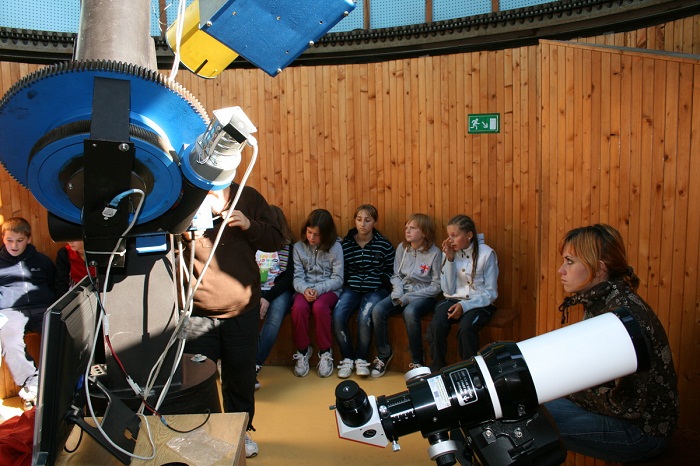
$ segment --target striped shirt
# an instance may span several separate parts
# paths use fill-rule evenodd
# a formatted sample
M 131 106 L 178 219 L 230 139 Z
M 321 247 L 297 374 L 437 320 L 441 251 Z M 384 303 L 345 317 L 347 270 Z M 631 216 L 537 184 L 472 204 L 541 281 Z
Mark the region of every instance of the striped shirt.
M 393 272 L 393 266 L 395 250 L 392 244 L 375 229 L 372 238 L 364 247 L 360 247 L 354 238 L 358 230 L 354 228 L 349 230 L 342 242 L 345 268 L 344 279 L 344 285 L 356 292 L 369 292 L 384 287 L 390 290 L 390 279 Z

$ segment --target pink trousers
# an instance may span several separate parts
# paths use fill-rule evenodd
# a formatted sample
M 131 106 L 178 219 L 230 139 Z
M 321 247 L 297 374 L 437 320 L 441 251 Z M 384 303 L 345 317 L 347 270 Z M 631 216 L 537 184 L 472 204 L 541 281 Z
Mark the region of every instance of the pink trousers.
M 339 298 L 337 294 L 333 292 L 328 292 L 321 295 L 313 302 L 308 302 L 303 294 L 295 293 L 291 310 L 294 343 L 298 350 L 302 350 L 307 348 L 311 344 L 309 324 L 311 313 L 314 317 L 316 341 L 320 351 L 331 349 L 332 343 L 331 313 Z

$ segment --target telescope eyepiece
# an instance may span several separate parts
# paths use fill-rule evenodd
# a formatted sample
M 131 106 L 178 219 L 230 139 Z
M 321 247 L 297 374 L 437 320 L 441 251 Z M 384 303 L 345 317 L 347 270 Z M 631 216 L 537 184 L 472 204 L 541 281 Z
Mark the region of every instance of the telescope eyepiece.
M 341 382 L 335 389 L 336 403 L 336 409 L 339 415 L 345 424 L 351 427 L 358 427 L 369 421 L 372 416 L 373 410 L 366 393 L 357 383 L 351 380 Z

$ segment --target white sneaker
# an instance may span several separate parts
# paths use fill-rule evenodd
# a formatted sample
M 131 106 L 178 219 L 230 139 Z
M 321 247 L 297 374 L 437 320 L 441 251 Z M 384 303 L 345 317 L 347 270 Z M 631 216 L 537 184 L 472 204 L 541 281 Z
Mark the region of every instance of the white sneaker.
M 332 375 L 334 368 L 333 364 L 332 349 L 327 350 L 329 351 L 323 353 L 319 353 L 318 374 L 319 376 L 324 378 Z
M 344 379 L 349 377 L 352 373 L 354 364 L 352 360 L 348 358 L 344 358 L 340 363 L 338 367 L 338 377 Z
M 23 400 L 25 409 L 30 409 L 36 405 L 38 392 L 38 386 L 25 386 L 20 389 L 18 396 Z
M 355 368 L 357 376 L 368 376 L 370 375 L 370 371 L 369 367 L 370 365 L 366 360 L 362 359 L 356 359 L 354 365 L 355 363 Z
M 305 355 L 298 351 L 292 356 L 296 361 L 294 369 L 294 375 L 298 377 L 304 377 L 308 375 L 309 369 L 309 360 L 311 356 L 312 352 L 311 346 L 309 346 Z
M 254 441 L 250 437 L 247 433 L 245 436 L 245 444 L 246 458 L 256 457 L 259 451 L 258 444 Z

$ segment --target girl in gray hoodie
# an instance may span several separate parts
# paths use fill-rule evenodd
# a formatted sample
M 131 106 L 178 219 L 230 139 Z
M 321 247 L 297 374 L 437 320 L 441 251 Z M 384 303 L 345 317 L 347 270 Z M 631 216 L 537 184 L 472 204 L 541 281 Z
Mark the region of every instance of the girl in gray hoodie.
M 294 277 L 293 284 L 295 292 L 291 312 L 294 342 L 298 350 L 293 356 L 296 361 L 293 373 L 299 377 L 305 377 L 309 371 L 309 361 L 312 351 L 309 330 L 310 314 L 314 316 L 316 339 L 319 349 L 318 376 L 329 377 L 333 372 L 331 313 L 337 302 L 343 285 L 344 269 L 343 251 L 332 216 L 326 209 L 316 209 L 310 213 L 301 230 L 301 240 L 295 244 L 293 249 Z
M 388 320 L 391 315 L 402 313 L 407 332 L 412 360 L 409 370 L 424 365 L 421 317 L 434 309 L 437 296 L 441 293 L 440 280 L 440 270 L 441 250 L 434 244 L 435 230 L 433 220 L 427 215 L 418 213 L 410 215 L 405 224 L 405 239 L 396 250 L 394 265 L 394 273 L 391 279 L 392 289 L 391 295 L 375 305 L 372 312 L 372 318 L 378 355 L 372 364 L 371 377 L 380 377 L 384 374 L 393 355 L 393 351 L 388 340 Z

